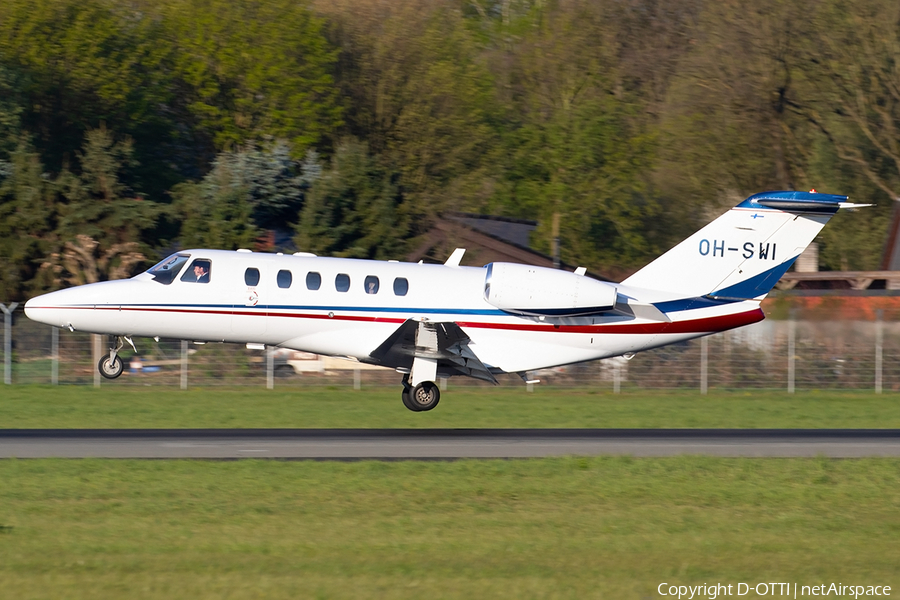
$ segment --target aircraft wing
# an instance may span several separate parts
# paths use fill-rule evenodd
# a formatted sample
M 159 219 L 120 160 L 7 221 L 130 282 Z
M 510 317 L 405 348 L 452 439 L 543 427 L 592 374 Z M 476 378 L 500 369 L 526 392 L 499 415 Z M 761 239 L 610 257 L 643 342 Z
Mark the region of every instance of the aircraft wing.
M 370 355 L 371 362 L 388 366 L 410 368 L 415 357 L 437 360 L 439 371 L 461 374 L 494 383 L 498 383 L 489 368 L 483 364 L 469 346 L 471 340 L 455 322 L 425 322 L 408 319 L 376 349 Z

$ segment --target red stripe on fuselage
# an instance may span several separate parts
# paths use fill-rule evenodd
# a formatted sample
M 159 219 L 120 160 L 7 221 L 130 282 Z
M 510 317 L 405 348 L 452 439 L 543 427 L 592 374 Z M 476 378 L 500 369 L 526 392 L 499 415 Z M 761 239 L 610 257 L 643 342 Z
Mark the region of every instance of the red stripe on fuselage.
M 740 313 L 697 319 L 667 322 L 632 323 L 581 325 L 559 325 L 536 323 L 502 323 L 453 321 L 461 327 L 515 331 L 603 334 L 673 334 L 718 332 L 755 323 L 764 320 L 763 310 L 757 309 Z M 388 323 L 400 324 L 407 320 L 402 318 L 373 317 L 365 316 L 292 313 L 245 311 L 241 312 L 194 309 L 139 308 L 110 306 L 111 307 L 97 307 L 96 310 L 206 314 L 276 317 L 359 322 Z M 91 307 L 68 307 L 67 309 L 93 310 Z M 57 309 L 62 307 L 33 307 Z
M 756 310 L 735 314 L 672 322 L 655 322 L 635 324 L 606 324 L 579 326 L 524 324 L 508 324 L 465 322 L 458 321 L 455 323 L 461 327 L 484 328 L 523 331 L 554 331 L 572 333 L 619 334 L 670 334 L 716 332 L 756 323 L 764 319 L 764 313 L 760 308 Z

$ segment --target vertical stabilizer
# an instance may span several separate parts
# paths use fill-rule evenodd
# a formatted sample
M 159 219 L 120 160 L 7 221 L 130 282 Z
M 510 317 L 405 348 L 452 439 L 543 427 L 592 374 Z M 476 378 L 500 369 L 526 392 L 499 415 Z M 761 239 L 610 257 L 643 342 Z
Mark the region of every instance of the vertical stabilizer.
M 708 296 L 725 299 L 760 299 L 767 294 L 829 220 L 839 209 L 848 205 L 846 196 L 805 192 L 767 192 L 752 196 L 727 212 L 624 281 L 623 285 L 664 291 L 686 297 Z

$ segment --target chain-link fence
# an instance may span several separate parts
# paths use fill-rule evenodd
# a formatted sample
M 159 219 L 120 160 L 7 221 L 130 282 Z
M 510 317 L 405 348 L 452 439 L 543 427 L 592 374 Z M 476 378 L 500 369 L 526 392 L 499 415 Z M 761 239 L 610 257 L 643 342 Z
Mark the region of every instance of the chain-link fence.
M 530 374 L 542 380 L 542 385 L 603 388 L 615 391 L 642 388 L 670 388 L 693 389 L 703 392 L 714 389 L 839 389 L 900 390 L 900 322 L 878 321 L 769 320 L 750 326 L 638 354 L 629 361 L 622 357 L 540 371 Z M 400 376 L 394 371 L 344 360 L 277 349 L 249 349 L 243 345 L 212 343 L 203 345 L 175 340 L 136 339 L 137 355 L 128 346 L 122 351 L 126 372 L 116 380 L 102 380 L 96 367 L 100 357 L 108 352 L 108 338 L 46 326 L 25 318 L 20 306 L 13 314 L 9 354 L 4 347 L 5 382 L 19 384 L 211 386 L 259 386 L 270 387 L 320 385 L 373 386 L 398 385 Z M 454 377 L 450 384 L 456 386 L 490 385 L 469 378 Z M 523 385 L 517 376 L 500 376 L 500 385 Z

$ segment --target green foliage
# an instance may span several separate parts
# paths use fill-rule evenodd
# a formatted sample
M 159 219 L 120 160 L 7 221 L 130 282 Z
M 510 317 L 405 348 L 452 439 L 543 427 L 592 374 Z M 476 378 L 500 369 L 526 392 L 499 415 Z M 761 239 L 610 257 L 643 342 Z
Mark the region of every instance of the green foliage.
M 143 262 L 146 257 L 139 251 L 143 232 L 153 229 L 161 211 L 157 204 L 134 194 L 122 181 L 124 173 L 134 165 L 131 139 L 116 142 L 105 128 L 87 131 L 83 151 L 77 155 L 79 172 L 63 171 L 54 183 L 60 196 L 55 205 L 57 213 L 57 226 L 55 232 L 60 246 L 50 258 L 50 263 L 60 283 L 81 284 L 130 276 L 133 267 Z
M 552 213 L 560 213 L 562 220 L 561 236 L 563 260 L 604 267 L 631 265 L 655 251 L 654 243 L 643 235 L 646 220 L 656 210 L 645 175 L 654 166 L 653 134 L 647 132 L 636 118 L 640 108 L 633 93 L 616 89 L 617 67 L 601 8 L 579 2 L 573 9 L 554 4 L 529 12 L 510 26 L 521 31 L 507 50 L 506 69 L 512 87 L 504 144 L 507 160 L 496 201 L 515 215 L 538 219 L 541 225 L 533 242 L 538 249 L 550 252 Z
M 319 6 L 333 24 L 331 35 L 342 50 L 337 67 L 337 83 L 348 105 L 346 113 L 347 129 L 351 135 L 367 142 L 370 151 L 384 168 L 397 175 L 406 201 L 415 206 L 415 211 L 433 217 L 447 208 L 458 209 L 463 204 L 473 205 L 470 196 L 483 195 L 484 179 L 490 177 L 489 152 L 497 140 L 489 122 L 498 115 L 492 80 L 482 56 L 482 51 L 458 10 L 453 5 L 411 0 L 395 4 L 389 11 L 381 3 L 369 2 Z
M 301 250 L 336 256 L 385 259 L 400 258 L 410 237 L 414 236 L 415 215 L 411 214 L 409 205 L 396 181 L 397 176 L 378 166 L 376 159 L 369 155 L 366 145 L 350 138 L 338 144 L 329 167 L 314 184 L 302 213 L 295 240 Z
M 172 193 L 174 200 L 173 210 L 181 222 L 181 242 L 187 248 L 210 248 L 232 250 L 251 247 L 260 232 L 250 219 L 253 209 L 248 197 L 249 193 L 248 187 L 232 172 L 229 164 L 217 160 L 213 169 L 201 183 L 183 183 L 175 187 Z
M 174 53 L 174 70 L 185 86 L 182 101 L 200 128 L 210 135 L 219 150 L 237 147 L 265 137 L 289 139 L 295 150 L 300 151 L 329 137 L 340 122 L 341 113 L 330 72 L 336 55 L 322 34 L 323 23 L 301 3 L 291 0 L 169 0 L 159 4 L 169 45 Z
M 21 118 L 22 108 L 17 98 L 18 94 L 18 85 L 9 70 L 0 63 L 0 161 L 15 149 L 21 129 Z M 0 162 L 0 170 L 2 170 L 5 163 Z M 4 173 L 0 171 L 0 177 L 4 177 Z
M 0 296 L 8 301 L 21 300 L 27 291 L 39 291 L 48 285 L 46 278 L 38 277 L 39 268 L 50 252 L 55 222 L 55 187 L 44 172 L 38 155 L 23 141 L 12 154 L 10 162 L 0 165 L 4 172 L 0 174 Z
M 150 248 L 179 246 L 250 247 L 263 230 L 295 228 L 302 248 L 341 256 L 397 257 L 446 210 L 464 210 L 537 219 L 534 249 L 550 252 L 552 215 L 561 214 L 562 259 L 614 276 L 623 275 L 751 193 L 769 189 L 820 189 L 879 204 L 877 208 L 837 217 L 818 240 L 824 268 L 878 268 L 888 220 L 900 188 L 899 4 L 891 0 L 858 1 L 762 0 L 750 7 L 734 0 L 549 0 L 485 0 L 439 3 L 423 0 L 158 0 L 4 0 L 0 5 L 0 250 L 3 293 L 10 297 L 70 282 L 125 275 Z
M 142 232 L 152 228 L 160 210 L 151 202 L 146 201 L 123 183 L 122 178 L 127 169 L 134 166 L 132 140 L 115 141 L 111 133 L 104 128 L 87 131 L 83 151 L 77 155 L 80 171 L 77 175 L 65 170 L 60 176 L 58 182 L 65 203 L 60 209 L 58 233 L 65 239 L 78 235 L 87 235 L 105 244 L 122 243 L 139 240 Z
M 311 150 L 300 166 L 290 159 L 288 143 L 279 141 L 263 147 L 248 147 L 238 151 L 220 153 L 213 164 L 213 168 L 200 183 L 185 183 L 177 186 L 173 192 L 176 213 L 181 221 L 181 241 L 185 247 L 233 248 L 250 247 L 263 229 L 286 229 L 295 221 L 302 206 L 306 191 L 320 170 L 316 153 Z
M 159 22 L 125 6 L 103 0 L 49 0 L 36 3 L 26 0 L 11 0 L 0 3 L 0 56 L 22 73 L 20 90 L 23 100 L 22 126 L 31 134 L 49 172 L 60 172 L 80 147 L 86 131 L 103 125 L 121 134 L 131 134 L 138 142 L 135 156 L 146 165 L 139 173 L 144 187 L 159 195 L 173 182 L 172 168 L 156 154 L 172 150 L 174 127 L 165 107 L 172 107 L 172 85 L 167 61 L 172 49 L 159 41 Z

